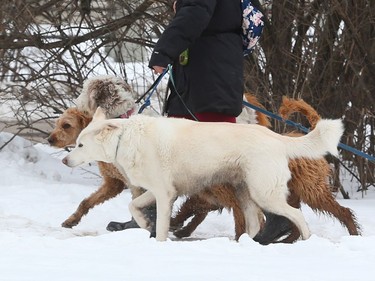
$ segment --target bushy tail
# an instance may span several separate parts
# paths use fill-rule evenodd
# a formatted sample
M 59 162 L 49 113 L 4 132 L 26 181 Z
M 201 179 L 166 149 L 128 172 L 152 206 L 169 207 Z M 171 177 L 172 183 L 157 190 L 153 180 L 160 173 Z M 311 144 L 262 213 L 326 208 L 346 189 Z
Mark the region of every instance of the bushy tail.
M 299 137 L 285 137 L 288 138 L 286 147 L 288 156 L 291 158 L 296 158 L 303 157 L 316 159 L 321 157 L 328 153 L 329 153 L 337 157 L 338 153 L 337 147 L 344 131 L 343 123 L 340 119 L 332 120 L 325 119 L 321 119 L 317 124 L 314 130 L 313 130 L 306 135 Z
M 279 109 L 280 114 L 283 119 L 288 119 L 291 114 L 297 112 L 302 114 L 306 116 L 311 126 L 311 129 L 314 129 L 317 123 L 321 118 L 320 116 L 314 108 L 301 99 L 292 99 L 285 96 L 284 96 L 282 100 L 282 103 Z

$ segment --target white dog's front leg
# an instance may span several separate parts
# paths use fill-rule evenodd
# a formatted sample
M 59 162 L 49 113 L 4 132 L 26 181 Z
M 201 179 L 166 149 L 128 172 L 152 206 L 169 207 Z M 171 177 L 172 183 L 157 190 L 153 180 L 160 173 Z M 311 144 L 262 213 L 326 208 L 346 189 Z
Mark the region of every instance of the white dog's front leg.
M 160 195 L 160 193 L 156 198 L 157 215 L 156 226 L 156 240 L 159 241 L 163 241 L 167 240 L 170 223 L 170 219 L 172 211 L 172 206 L 176 198 L 177 197 L 173 194 L 169 193 L 168 194 L 164 194 Z
M 151 231 L 149 223 L 145 217 L 144 213 L 142 211 L 143 208 L 148 206 L 155 202 L 155 198 L 153 194 L 149 191 L 147 191 L 132 201 L 129 205 L 129 210 L 132 215 L 134 219 L 141 228 Z

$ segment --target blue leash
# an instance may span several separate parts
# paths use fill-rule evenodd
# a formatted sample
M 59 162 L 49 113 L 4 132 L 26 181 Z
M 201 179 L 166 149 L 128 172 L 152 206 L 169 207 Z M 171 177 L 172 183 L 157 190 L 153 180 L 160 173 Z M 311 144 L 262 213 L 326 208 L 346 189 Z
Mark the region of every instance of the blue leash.
M 138 112 L 138 114 L 141 114 L 145 108 L 146 108 L 151 105 L 151 101 L 150 100 L 160 82 L 161 82 L 162 79 L 169 70 L 169 67 L 168 67 L 163 70 L 163 71 L 158 77 L 155 81 L 150 87 L 140 98 L 135 101 L 135 103 L 138 103 L 148 94 L 147 98 L 146 98 L 144 103 L 140 108 Z
M 308 134 L 309 130 L 309 129 L 305 127 L 298 123 L 296 123 L 290 120 L 284 120 L 283 118 L 264 109 L 251 104 L 243 100 L 243 104 L 248 107 L 260 112 L 270 117 L 283 122 L 289 125 L 296 127 L 302 131 Z M 365 158 L 374 163 L 375 163 L 375 157 L 358 150 L 347 145 L 342 143 L 339 143 L 338 147 L 339 147 L 346 150 L 351 152 L 357 155 Z
M 143 110 L 151 104 L 150 100 L 157 87 L 162 79 L 165 75 L 165 74 L 169 72 L 171 81 L 173 86 L 175 87 L 172 73 L 171 69 L 173 68 L 169 64 L 158 77 L 152 85 L 146 92 L 146 93 L 139 98 L 136 102 L 137 103 L 149 93 L 149 94 L 144 103 L 140 108 L 138 112 L 139 114 L 143 112 Z M 251 104 L 246 101 L 243 101 L 243 105 L 253 109 L 262 113 L 272 118 L 290 125 L 295 127 L 308 134 L 309 129 L 298 123 L 294 122 L 290 120 L 285 120 L 280 116 L 270 112 L 264 109 Z M 338 143 L 338 147 L 351 152 L 357 155 L 365 158 L 374 163 L 375 163 L 375 157 L 358 150 L 343 143 Z M 191 113 L 194 118 L 195 116 Z

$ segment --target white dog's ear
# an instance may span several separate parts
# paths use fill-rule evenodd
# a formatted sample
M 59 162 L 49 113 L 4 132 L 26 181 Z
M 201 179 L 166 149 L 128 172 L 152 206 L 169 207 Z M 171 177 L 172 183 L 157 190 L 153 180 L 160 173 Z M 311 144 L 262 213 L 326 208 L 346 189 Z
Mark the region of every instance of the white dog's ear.
M 119 128 L 120 127 L 114 124 L 106 124 L 99 132 L 95 137 L 97 141 L 101 142 L 101 143 L 112 135 L 115 130 Z
M 100 107 L 98 107 L 93 117 L 93 121 L 98 121 L 107 119 L 106 118 L 106 116 L 104 110 Z

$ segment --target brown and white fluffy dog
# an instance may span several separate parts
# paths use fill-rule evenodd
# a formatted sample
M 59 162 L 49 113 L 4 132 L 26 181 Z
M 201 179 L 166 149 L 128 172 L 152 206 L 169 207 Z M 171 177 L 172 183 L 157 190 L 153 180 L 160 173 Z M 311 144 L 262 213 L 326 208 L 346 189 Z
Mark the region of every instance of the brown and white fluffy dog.
M 292 207 L 300 208 L 302 201 L 312 208 L 315 212 L 328 215 L 337 218 L 342 225 L 346 227 L 350 235 L 360 235 L 360 228 L 352 211 L 348 208 L 342 207 L 335 199 L 330 190 L 329 178 L 331 171 L 328 162 L 323 158 L 314 160 L 305 158 L 298 158 L 289 160 L 289 168 L 291 171 L 292 177 L 288 183 L 289 193 L 288 202 Z M 246 232 L 246 228 L 244 216 L 236 198 L 231 186 L 222 186 L 213 193 L 211 190 L 206 190 L 188 198 L 180 208 L 176 215 L 171 221 L 171 225 L 174 230 L 175 237 L 188 237 L 204 219 L 210 211 L 222 210 L 222 208 L 233 209 L 233 213 L 235 221 L 235 226 L 236 240 L 242 234 Z M 276 218 L 273 214 L 268 214 L 263 230 L 259 233 L 255 239 L 264 244 L 275 242 L 279 242 L 291 243 L 297 240 L 300 235 L 297 228 L 293 225 L 289 224 L 286 219 Z M 312 129 L 316 127 L 317 122 L 321 119 L 319 115 L 312 107 L 302 100 L 295 100 L 284 97 L 279 111 L 282 117 L 286 120 L 293 112 L 299 112 L 306 116 L 310 123 Z M 259 120 L 259 124 L 266 126 L 271 126 L 268 120 L 264 115 Z M 247 96 L 250 103 L 262 107 L 254 97 Z M 185 226 L 181 226 L 189 217 L 193 217 L 191 221 Z M 288 136 L 300 136 L 300 133 L 290 132 Z M 287 235 L 284 239 L 278 241 L 279 237 Z

